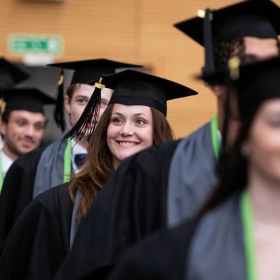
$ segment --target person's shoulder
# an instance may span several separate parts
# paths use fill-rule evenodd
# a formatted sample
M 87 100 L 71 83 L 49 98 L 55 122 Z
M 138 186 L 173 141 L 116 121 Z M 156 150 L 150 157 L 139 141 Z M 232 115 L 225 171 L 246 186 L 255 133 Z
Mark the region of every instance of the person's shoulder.
M 171 229 L 166 229 L 158 231 L 150 235 L 134 246 L 128 249 L 128 250 L 122 257 L 118 265 L 109 278 L 109 280 L 122 279 L 123 276 L 133 279 L 183 279 L 186 262 L 187 251 L 197 223 L 197 219 L 193 220 L 190 220 L 175 228 Z
M 51 202 L 51 203 L 55 203 L 59 200 L 64 199 L 70 199 L 68 192 L 68 183 L 63 183 L 44 192 L 40 194 L 35 198 L 39 203 L 43 204 Z
M 193 132 L 185 137 L 181 138 L 177 140 L 171 141 L 157 145 L 155 145 L 137 154 L 135 157 L 136 158 L 142 159 L 146 157 L 150 157 L 154 156 L 156 157 L 160 155 L 173 155 L 173 154 L 177 148 L 181 141 L 186 141 L 194 139 L 197 137 L 197 134 L 205 132 L 206 128 L 210 126 L 210 122 L 207 122 L 207 123 L 203 125 Z
M 159 145 L 155 145 L 135 155 L 135 159 L 136 159 L 141 162 L 142 161 L 145 159 L 149 160 L 150 159 L 155 158 L 153 159 L 158 159 L 159 156 L 163 156 L 172 155 L 176 149 L 178 145 L 181 140 L 175 140 L 173 141 L 167 142 Z
M 32 162 L 37 161 L 39 160 L 42 154 L 46 147 L 41 147 L 43 148 L 38 148 L 21 156 L 17 159 L 15 160 L 13 164 L 16 165 L 25 167 L 28 163 Z

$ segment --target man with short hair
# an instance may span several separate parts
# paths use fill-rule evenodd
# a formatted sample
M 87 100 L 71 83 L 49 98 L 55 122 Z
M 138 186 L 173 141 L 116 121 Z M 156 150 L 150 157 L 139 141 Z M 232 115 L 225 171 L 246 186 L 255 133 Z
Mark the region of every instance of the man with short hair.
M 43 104 L 50 104 L 54 103 L 54 99 L 46 95 L 37 89 L 27 88 L 23 88 L 19 89 L 13 89 L 1 91 L 5 98 L 6 107 L 1 117 L 1 124 L 0 129 L 3 140 L 2 157 L 2 172 L 4 177 L 11 164 L 20 156 L 29 152 L 37 148 L 40 144 L 43 136 L 44 130 L 47 124 L 47 119 L 43 110 Z

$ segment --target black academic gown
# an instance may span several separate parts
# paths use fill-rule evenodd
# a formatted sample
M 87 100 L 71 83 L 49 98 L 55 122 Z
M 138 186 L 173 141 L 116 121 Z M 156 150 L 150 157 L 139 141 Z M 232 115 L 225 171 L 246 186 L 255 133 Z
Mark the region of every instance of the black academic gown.
M 248 262 L 246 245 L 248 238 L 248 234 L 245 234 L 244 220 L 242 217 L 244 212 L 240 206 L 241 198 L 239 190 L 215 207 L 201 216 L 185 222 L 179 226 L 168 230 L 166 229 L 149 236 L 143 241 L 128 249 L 107 279 L 108 280 L 120 280 L 124 279 L 143 280 L 151 280 L 155 279 L 160 280 L 215 280 L 219 279 L 242 280 L 253 279 L 249 277 L 251 260 Z
M 42 280 L 47 279 L 52 279 L 60 265 L 70 250 L 70 232 L 73 204 L 68 194 L 68 189 L 66 184 L 65 184 L 49 190 L 35 198 L 24 210 L 22 214 L 18 219 L 10 233 L 6 241 L 0 260 L 0 271 L 1 279 L 38 279 Z
M 167 143 L 152 147 L 122 162 L 118 169 L 112 176 L 105 185 L 89 211 L 77 233 L 71 252 L 64 262 L 56 275 L 55 280 L 72 279 L 105 279 L 111 268 L 117 264 L 120 257 L 129 247 L 140 241 L 145 237 L 157 230 L 166 228 L 168 220 L 168 198 L 170 194 L 169 185 L 173 188 L 180 187 L 174 199 L 180 202 L 178 206 L 189 206 L 185 209 L 179 208 L 178 215 L 185 210 L 185 214 L 194 215 L 201 206 L 214 185 L 216 180 L 217 163 L 212 146 L 210 123 L 207 123 L 189 136 L 181 140 Z M 170 174 L 172 169 L 178 173 L 174 172 Z
M 108 280 L 121 280 L 125 279 L 142 280 L 184 280 L 185 276 L 187 261 L 187 255 L 193 234 L 197 224 L 197 220 L 193 220 L 183 224 L 183 225 L 170 230 L 166 229 L 155 233 L 156 234 L 151 235 L 135 246 L 131 247 L 127 251 L 122 257 L 118 265 L 111 272 L 107 279 Z
M 64 182 L 64 155 L 68 140 L 63 139 L 54 142 L 46 147 L 37 149 L 18 158 L 11 166 L 6 175 L 0 197 L 0 254 L 1 254 L 6 238 L 12 227 L 24 209 L 33 198 L 43 192 Z M 37 194 L 34 197 L 34 191 Z M 39 186 L 40 185 L 40 192 L 38 190 Z
M 105 279 L 112 266 L 116 263 L 120 255 L 130 246 L 141 240 L 145 236 L 159 229 L 166 227 L 166 193 L 167 189 L 168 171 L 172 157 L 179 141 L 174 141 L 163 145 L 154 147 L 129 158 L 122 162 L 122 168 L 118 169 L 105 185 L 99 194 L 89 212 L 78 231 L 70 254 L 64 263 L 55 279 L 90 279 L 93 275 L 95 279 Z
M 33 188 L 37 167 L 39 161 L 44 148 L 40 148 L 20 157 L 12 164 L 5 177 L 3 185 L 2 192 L 0 196 L 0 255 L 3 248 L 7 236 L 15 222 L 24 209 L 33 198 Z

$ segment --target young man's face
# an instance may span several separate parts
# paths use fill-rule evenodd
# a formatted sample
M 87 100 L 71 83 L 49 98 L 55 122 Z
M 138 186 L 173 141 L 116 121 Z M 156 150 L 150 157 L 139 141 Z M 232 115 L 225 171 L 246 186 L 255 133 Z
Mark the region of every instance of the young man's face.
M 89 101 L 92 94 L 94 90 L 94 87 L 86 84 L 80 84 L 75 90 L 71 99 L 71 101 L 68 96 L 65 96 L 65 107 L 70 116 L 70 119 L 71 125 L 75 125 L 77 121 L 78 121 L 84 110 L 86 106 Z M 107 107 L 111 98 L 113 91 L 113 90 L 105 88 L 101 90 L 101 102 L 98 120 L 100 118 L 104 111 Z
M 40 144 L 47 121 L 45 116 L 41 113 L 34 113 L 29 111 L 21 110 L 15 110 L 10 113 L 8 120 L 8 124 L 2 121 L 0 129 L 4 139 L 4 145 L 3 150 L 8 156 L 12 158 L 16 158 L 21 155 L 29 152 L 37 148 Z

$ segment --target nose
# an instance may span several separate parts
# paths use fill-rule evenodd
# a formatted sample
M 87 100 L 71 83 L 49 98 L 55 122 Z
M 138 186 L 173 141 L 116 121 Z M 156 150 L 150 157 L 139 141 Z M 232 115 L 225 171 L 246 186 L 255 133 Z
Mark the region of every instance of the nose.
M 129 122 L 125 122 L 120 131 L 120 134 L 123 136 L 130 136 L 134 134 L 133 125 Z
M 33 137 L 35 132 L 35 128 L 31 125 L 29 125 L 25 128 L 24 133 L 25 131 L 25 136 L 32 137 Z

